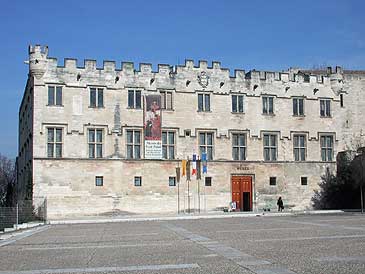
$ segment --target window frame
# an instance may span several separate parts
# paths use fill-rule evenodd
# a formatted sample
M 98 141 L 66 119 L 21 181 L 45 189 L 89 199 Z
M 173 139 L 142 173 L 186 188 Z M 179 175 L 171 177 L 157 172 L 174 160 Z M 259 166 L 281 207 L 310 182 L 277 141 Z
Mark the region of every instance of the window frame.
M 278 160 L 278 134 L 274 133 L 263 133 L 263 138 L 262 136 L 263 142 L 263 155 L 264 161 L 273 162 Z M 265 136 L 268 136 L 269 145 L 265 145 Z M 268 148 L 269 154 L 269 159 L 266 158 L 266 154 L 265 152 Z M 272 136 L 276 137 L 275 138 L 275 145 L 272 145 Z M 275 150 L 275 154 L 272 154 L 272 151 Z M 275 159 L 273 159 L 272 155 L 275 155 Z
M 306 134 L 295 133 L 297 134 L 293 134 L 293 155 L 294 161 L 299 162 L 301 162 L 306 161 L 307 157 L 307 138 Z M 300 138 L 303 137 L 304 139 L 304 146 L 301 146 Z M 304 159 L 303 160 L 301 156 L 303 155 L 302 152 L 301 154 L 302 150 L 304 150 Z M 296 151 L 298 151 L 298 160 L 296 157 Z M 296 145 L 296 138 L 298 138 L 298 145 Z
M 275 176 L 270 176 L 269 179 L 269 185 L 272 186 L 277 186 L 277 177 Z
M 176 185 L 176 176 L 169 176 L 169 187 L 175 187 Z M 172 182 L 174 183 L 171 183 Z
M 130 160 L 142 159 L 142 130 L 138 129 L 126 129 L 126 158 Z M 131 131 L 132 135 L 132 142 L 129 142 L 128 139 L 128 135 Z M 135 136 L 137 131 L 139 134 L 139 142 L 136 142 Z M 133 148 L 132 149 L 132 157 L 129 157 L 129 147 Z M 139 154 L 137 158 L 136 156 L 137 148 L 139 149 Z
M 47 129 L 47 137 L 46 135 L 47 147 L 46 145 L 47 150 L 46 152 L 47 158 L 62 158 L 63 156 L 63 142 L 64 144 L 63 138 L 64 140 L 63 133 L 63 129 L 64 128 L 55 126 L 55 127 L 50 126 L 50 127 L 45 128 Z M 60 131 L 61 133 L 61 141 L 58 141 L 57 138 L 57 131 Z M 53 136 L 52 140 L 49 139 L 49 135 L 52 130 L 53 132 Z M 60 146 L 60 156 L 58 156 L 57 151 L 57 147 Z M 52 146 L 52 154 L 50 157 L 50 146 Z
M 306 116 L 305 115 L 305 101 L 303 97 L 294 97 L 292 98 L 293 110 L 293 116 L 300 117 Z M 300 100 L 302 103 L 302 109 L 301 109 L 300 108 Z M 302 113 L 301 111 L 299 110 L 302 110 Z
M 160 90 L 161 100 L 161 109 L 166 110 L 173 110 L 173 92 L 168 90 Z M 168 95 L 170 95 L 170 106 L 168 106 Z
M 104 108 L 104 88 L 100 87 L 89 87 L 89 108 Z M 94 96 L 91 94 L 95 93 L 95 95 Z M 95 102 L 93 101 L 95 100 Z M 94 100 L 93 99 L 94 97 Z
M 198 97 L 198 112 L 211 112 L 211 93 L 202 92 L 198 92 L 200 93 L 197 93 Z M 202 104 L 200 104 L 200 98 L 202 98 Z M 207 100 L 208 97 L 208 101 Z M 208 104 L 206 103 L 208 102 Z
M 47 92 L 47 106 L 54 106 L 63 107 L 63 86 L 57 85 L 48 85 Z M 52 94 L 52 97 L 49 95 Z M 60 94 L 60 97 L 57 95 Z M 50 90 L 53 89 L 53 91 Z M 52 100 L 49 99 L 52 98 Z
M 211 176 L 207 176 L 206 178 L 205 176 L 204 182 L 204 186 L 209 187 L 213 186 L 212 185 L 212 177 Z
M 134 186 L 137 187 L 142 187 L 142 176 L 134 176 Z M 136 179 L 139 179 L 139 183 L 137 183 Z
M 128 109 L 142 109 L 142 90 L 140 89 L 128 89 L 127 98 L 127 103 Z M 137 105 L 137 98 L 139 98 L 139 105 Z M 131 97 L 131 95 L 133 92 L 133 97 Z M 132 98 L 132 102 L 131 100 L 130 98 Z M 138 93 L 138 97 L 137 95 Z
M 321 134 L 320 137 L 320 143 L 321 161 L 324 162 L 330 162 L 334 161 L 334 144 L 335 138 L 334 140 L 334 135 L 330 134 Z M 330 142 L 331 146 L 328 146 L 328 140 L 330 140 Z M 324 143 L 322 141 L 324 138 Z M 329 152 L 330 150 L 330 154 Z
M 91 159 L 99 159 L 103 158 L 104 152 L 104 129 L 102 128 L 88 128 L 87 130 L 87 134 L 88 154 L 88 158 Z M 98 141 L 98 133 L 100 133 L 101 131 L 101 141 Z M 91 139 L 90 141 L 91 132 L 93 132 L 93 142 Z M 98 148 L 101 147 L 101 154 L 98 153 Z M 93 146 L 92 150 L 89 149 Z M 91 156 L 91 151 L 93 152 Z
M 232 159 L 235 161 L 245 161 L 247 158 L 247 133 L 241 132 L 234 132 L 231 134 L 232 140 L 231 144 L 232 152 Z M 238 149 L 238 159 L 235 159 L 234 149 Z M 242 136 L 243 136 L 243 141 L 244 139 L 243 145 L 240 145 L 239 137 Z M 234 144 L 234 139 L 236 135 L 237 137 L 237 145 Z M 241 159 L 241 149 L 243 149 L 243 159 Z
M 210 161 L 214 159 L 214 132 L 210 131 L 200 131 L 198 134 L 198 143 L 200 158 L 202 158 L 202 153 L 205 152 L 207 156 L 207 160 Z M 208 136 L 209 135 L 211 135 L 212 143 L 213 144 L 207 144 Z M 201 143 L 201 136 L 204 135 L 204 144 Z M 211 154 L 208 153 L 209 149 L 210 147 L 211 149 Z
M 95 176 L 95 186 L 99 187 L 103 186 L 103 176 Z M 98 179 L 101 179 L 101 185 L 99 182 L 98 184 Z
M 306 176 L 301 176 L 301 186 L 307 186 L 308 184 L 308 177 Z
M 232 110 L 231 108 L 232 113 L 238 114 L 243 113 L 245 113 L 244 102 L 245 102 L 244 98 L 245 96 L 241 94 L 232 94 L 231 97 L 231 104 Z M 240 102 L 242 106 L 242 109 L 240 109 Z M 235 97 L 235 101 L 234 99 Z
M 162 130 L 161 140 L 162 142 L 162 158 L 168 160 L 172 160 L 176 158 L 176 131 L 166 130 Z M 173 143 L 171 144 L 169 136 L 170 136 L 171 133 L 173 136 Z M 164 134 L 166 134 L 166 143 L 164 143 Z M 171 158 L 171 153 L 170 149 L 172 149 L 173 154 Z M 165 155 L 165 150 L 166 152 L 166 158 Z
M 274 115 L 275 111 L 274 106 L 274 96 L 267 95 L 263 95 L 262 98 L 262 114 L 265 115 Z M 272 103 L 271 106 L 271 110 L 270 107 L 270 102 Z
M 330 118 L 332 117 L 331 112 L 331 99 L 327 98 L 323 98 L 319 100 L 320 104 L 320 117 L 323 118 Z

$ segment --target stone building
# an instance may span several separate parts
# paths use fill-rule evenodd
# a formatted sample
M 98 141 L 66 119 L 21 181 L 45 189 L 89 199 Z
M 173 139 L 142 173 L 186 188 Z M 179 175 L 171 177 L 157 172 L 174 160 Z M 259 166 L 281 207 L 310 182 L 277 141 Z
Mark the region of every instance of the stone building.
M 334 171 L 337 152 L 351 147 L 355 139 L 361 137 L 365 122 L 365 71 L 349 71 L 338 67 L 324 71 L 292 69 L 278 72 L 236 70 L 232 73 L 218 62 L 212 62 L 211 66 L 204 60 L 197 64 L 187 59 L 184 65 L 175 66 L 160 64 L 155 72 L 149 63 L 140 63 L 137 69 L 132 62 L 123 62 L 119 69 L 114 61 L 104 61 L 102 67 L 97 67 L 96 60 L 86 60 L 81 68 L 76 59 L 65 59 L 61 66 L 55 58 L 48 57 L 48 47 L 29 46 L 29 74 L 19 112 L 19 135 L 18 180 L 27 191 L 27 199 L 33 199 L 35 205 L 47 197 L 49 218 L 113 213 L 170 212 L 193 210 L 216 210 L 228 206 L 231 201 L 236 201 L 238 209 L 252 211 L 276 207 L 276 199 L 282 196 L 287 209 L 311 209 L 311 198 L 327 166 Z M 151 157 L 146 139 L 144 101 L 151 95 L 158 95 L 161 118 L 160 144 L 153 149 L 156 157 Z M 177 176 L 176 167 L 182 168 L 182 159 L 192 159 L 194 153 L 200 156 L 203 151 L 207 157 L 207 170 L 198 181 L 194 174 L 188 182 L 186 176 Z

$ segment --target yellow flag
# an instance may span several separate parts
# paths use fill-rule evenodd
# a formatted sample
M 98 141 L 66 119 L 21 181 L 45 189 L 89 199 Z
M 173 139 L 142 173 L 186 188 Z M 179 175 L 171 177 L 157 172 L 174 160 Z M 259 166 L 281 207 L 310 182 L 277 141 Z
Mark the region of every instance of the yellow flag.
M 186 176 L 186 160 L 182 160 L 182 176 Z

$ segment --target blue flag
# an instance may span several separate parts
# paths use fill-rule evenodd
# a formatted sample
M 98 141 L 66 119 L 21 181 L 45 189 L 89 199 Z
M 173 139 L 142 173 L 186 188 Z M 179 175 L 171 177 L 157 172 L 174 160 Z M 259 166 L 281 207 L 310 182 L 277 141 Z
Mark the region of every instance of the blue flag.
M 206 174 L 207 172 L 207 156 L 206 152 L 203 152 L 202 155 L 202 162 L 203 170 L 203 174 Z

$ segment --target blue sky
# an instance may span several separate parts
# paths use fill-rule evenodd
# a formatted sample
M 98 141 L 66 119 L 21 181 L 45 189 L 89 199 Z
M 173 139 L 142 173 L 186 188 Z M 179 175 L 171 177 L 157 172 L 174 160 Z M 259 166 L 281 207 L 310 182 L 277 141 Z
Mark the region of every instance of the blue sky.
M 0 12 L 0 52 L 1 56 L 0 75 L 1 88 L 0 114 L 1 120 L 0 153 L 14 159 L 17 154 L 18 111 L 27 77 L 27 66 L 23 63 L 27 58 L 27 48 L 29 44 L 49 45 L 49 56 L 58 58 L 59 64 L 63 64 L 63 58 L 71 57 L 79 59 L 79 64 L 83 65 L 83 59 L 96 59 L 101 67 L 103 60 L 128 61 L 153 63 L 154 67 L 159 63 L 180 64 L 186 59 L 222 61 L 222 66 L 232 69 L 284 70 L 290 67 L 303 67 L 307 68 L 340 65 L 348 69 L 365 69 L 365 1 L 308 0 L 304 1 L 249 1 L 237 0 L 203 1 L 195 0 L 173 1 L 142 1 L 138 0 L 128 1 L 18 1 L 2 1 Z

